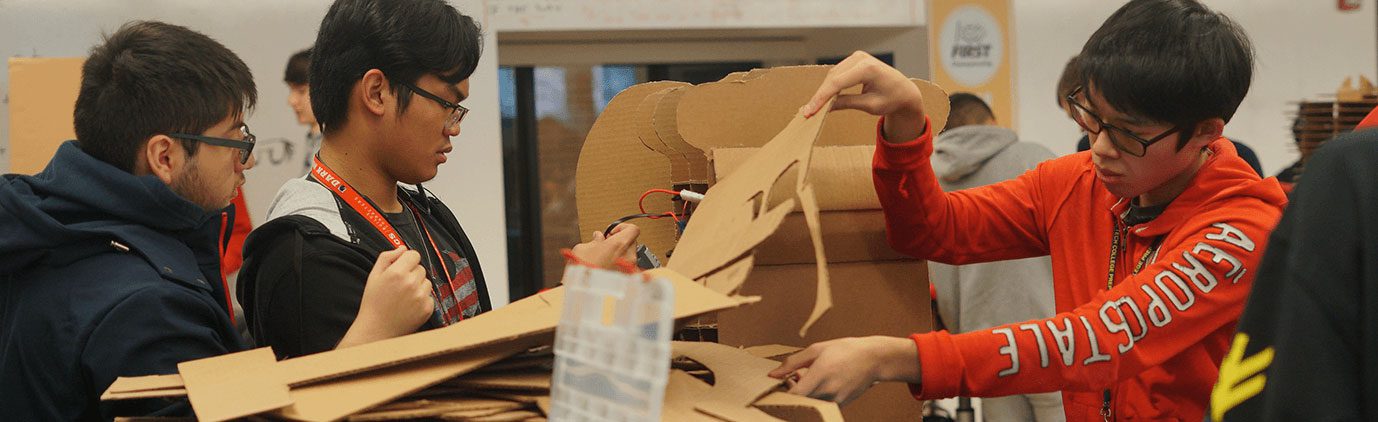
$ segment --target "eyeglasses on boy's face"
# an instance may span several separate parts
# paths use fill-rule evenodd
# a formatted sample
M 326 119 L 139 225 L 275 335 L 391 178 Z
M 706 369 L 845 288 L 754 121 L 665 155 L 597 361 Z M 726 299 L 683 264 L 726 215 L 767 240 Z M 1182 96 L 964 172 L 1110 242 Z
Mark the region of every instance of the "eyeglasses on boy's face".
M 434 101 L 443 107 L 451 110 L 450 114 L 445 127 L 446 131 L 452 131 L 458 128 L 460 123 L 469 110 L 465 106 L 450 102 L 436 95 L 418 87 L 412 84 L 402 84 L 424 98 Z
M 250 131 L 247 125 L 243 124 L 239 129 L 242 136 L 239 140 L 198 135 L 178 133 L 172 133 L 167 135 L 170 137 L 195 141 L 212 145 L 234 148 L 240 150 L 240 165 L 247 164 L 256 143 L 256 137 Z
M 1180 125 L 1174 127 L 1150 139 L 1145 139 L 1126 129 L 1105 123 L 1100 117 L 1076 100 L 1076 96 L 1083 91 L 1083 87 L 1078 87 L 1066 96 L 1066 102 L 1072 106 L 1072 117 L 1079 125 L 1091 135 L 1098 135 L 1104 130 L 1108 130 L 1108 134 L 1113 146 L 1120 151 L 1136 157 L 1144 157 L 1149 146 L 1182 129 Z

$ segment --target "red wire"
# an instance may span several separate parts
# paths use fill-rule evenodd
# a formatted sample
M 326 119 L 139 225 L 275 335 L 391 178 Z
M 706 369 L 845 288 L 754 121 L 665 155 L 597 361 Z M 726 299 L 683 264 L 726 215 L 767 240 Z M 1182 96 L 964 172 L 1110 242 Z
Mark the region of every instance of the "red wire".
M 651 189 L 642 194 L 638 201 L 638 207 L 643 214 L 647 213 L 644 207 L 644 200 L 653 193 L 663 193 L 675 196 L 679 196 L 679 192 L 665 189 Z M 667 216 L 673 218 L 676 222 L 680 222 L 679 216 L 672 211 L 660 215 L 648 217 L 650 219 L 659 219 Z

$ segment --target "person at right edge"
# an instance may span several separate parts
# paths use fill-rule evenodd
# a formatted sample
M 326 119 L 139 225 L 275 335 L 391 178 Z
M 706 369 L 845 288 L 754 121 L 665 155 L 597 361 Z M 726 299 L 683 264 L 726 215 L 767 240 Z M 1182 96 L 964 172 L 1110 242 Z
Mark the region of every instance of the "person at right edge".
M 1221 367 L 1219 380 L 1211 394 L 1210 421 L 1378 421 L 1378 359 L 1373 356 L 1378 347 L 1378 253 L 1378 166 L 1378 109 L 1357 126 L 1357 131 L 1328 141 L 1307 160 L 1305 174 L 1292 191 L 1292 201 L 1269 240 L 1269 247 L 1230 348 Z
M 919 89 L 898 71 L 859 51 L 834 68 L 802 112 L 809 117 L 845 88 L 863 84 L 862 94 L 838 96 L 833 109 L 856 109 L 880 116 L 873 173 L 891 247 L 916 257 L 954 265 L 1051 255 L 1056 316 L 966 333 L 932 332 L 903 337 L 846 338 L 815 344 L 787 359 L 771 376 L 798 377 L 790 392 L 846 403 L 877 381 L 907 381 L 918 400 L 962 396 L 986 397 L 1061 391 L 1067 420 L 1201 420 L 1270 233 L 1287 200 L 1275 179 L 1261 180 L 1221 134 L 1247 92 L 1252 78 L 1253 52 L 1246 35 L 1234 21 L 1192 0 L 1133 0 L 1118 9 L 1090 38 L 1079 55 L 1083 85 L 1071 94 L 1076 120 L 1091 134 L 1092 150 L 1051 160 L 1012 180 L 956 192 L 942 192 L 929 160 L 934 144 Z

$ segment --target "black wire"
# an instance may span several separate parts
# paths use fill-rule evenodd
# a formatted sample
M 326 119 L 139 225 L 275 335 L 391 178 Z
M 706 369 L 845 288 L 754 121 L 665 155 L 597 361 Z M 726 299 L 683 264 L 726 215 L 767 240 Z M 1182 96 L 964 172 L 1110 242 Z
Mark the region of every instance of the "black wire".
M 604 231 L 605 238 L 611 235 L 612 230 L 618 225 L 631 220 L 639 218 L 646 218 L 664 215 L 664 213 L 643 213 L 639 214 L 635 214 L 622 217 L 612 222 Z

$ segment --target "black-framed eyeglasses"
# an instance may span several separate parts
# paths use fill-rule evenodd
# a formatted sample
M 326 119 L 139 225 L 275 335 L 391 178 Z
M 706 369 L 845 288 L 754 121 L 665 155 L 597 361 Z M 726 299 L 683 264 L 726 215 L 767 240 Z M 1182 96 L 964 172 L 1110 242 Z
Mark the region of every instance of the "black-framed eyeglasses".
M 170 137 L 195 141 L 212 145 L 234 148 L 240 150 L 240 164 L 247 164 L 256 143 L 256 137 L 249 130 L 248 125 L 241 125 L 240 129 L 242 136 L 241 140 L 230 139 L 189 134 L 175 133 L 168 134 Z
M 469 110 L 462 105 L 450 102 L 434 94 L 420 88 L 412 84 L 403 84 L 407 87 L 419 95 L 436 102 L 443 107 L 451 110 L 445 129 L 451 131 L 457 128 L 460 123 Z
M 1149 146 L 1182 129 L 1181 125 L 1176 126 L 1150 139 L 1145 139 L 1126 129 L 1105 123 L 1100 117 L 1075 100 L 1076 95 L 1083 91 L 1083 87 L 1078 87 L 1066 96 L 1067 103 L 1075 110 L 1072 117 L 1077 123 L 1091 135 L 1099 135 L 1103 128 L 1109 130 L 1109 137 L 1116 149 L 1136 157 L 1142 157 L 1146 155 L 1146 151 Z

